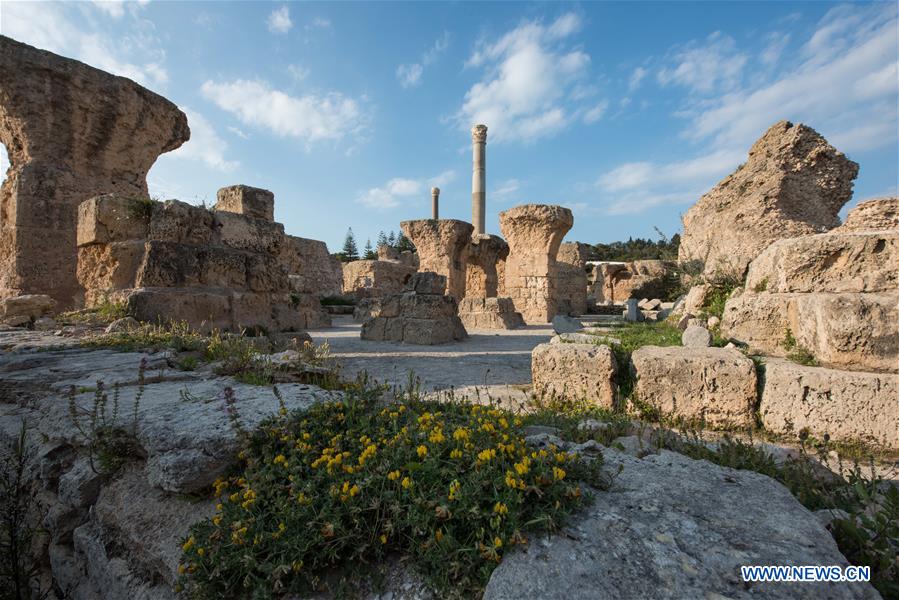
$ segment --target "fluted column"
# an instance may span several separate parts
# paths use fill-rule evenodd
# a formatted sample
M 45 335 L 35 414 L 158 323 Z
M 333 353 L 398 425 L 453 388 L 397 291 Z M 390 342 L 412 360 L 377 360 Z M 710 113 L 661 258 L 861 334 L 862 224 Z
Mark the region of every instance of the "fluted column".
M 472 223 L 474 227 L 474 235 L 485 234 L 486 173 L 486 148 L 487 126 L 479 124 L 472 128 L 473 169 L 472 178 Z
M 434 187 L 431 189 L 432 203 L 432 219 L 439 219 L 439 198 L 440 190 L 438 187 Z

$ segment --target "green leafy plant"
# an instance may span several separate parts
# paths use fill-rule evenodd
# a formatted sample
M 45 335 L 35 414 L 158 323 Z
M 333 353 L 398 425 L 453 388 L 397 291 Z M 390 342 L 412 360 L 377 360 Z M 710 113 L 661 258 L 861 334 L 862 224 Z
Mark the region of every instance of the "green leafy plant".
M 43 533 L 34 526 L 42 520 L 33 496 L 35 492 L 26 474 L 34 467 L 35 455 L 34 448 L 27 442 L 27 425 L 23 420 L 18 433 L 0 448 L 0 600 L 28 600 L 48 597 L 51 590 L 41 592 L 39 578 L 42 566 L 32 552 L 34 538 Z
M 193 526 L 183 546 L 182 584 L 193 597 L 265 597 L 316 590 L 322 585 L 321 573 L 340 564 L 370 563 L 396 552 L 410 557 L 435 588 L 462 598 L 478 593 L 507 549 L 527 543 L 528 532 L 555 528 L 585 500 L 580 482 L 602 486 L 601 459 L 588 460 L 551 449 L 531 450 L 521 436 L 521 421 L 507 411 L 459 402 L 421 401 L 413 392 L 388 405 L 372 401 L 370 393 L 350 393 L 344 401 L 324 403 L 291 415 L 283 405 L 279 415 L 246 437 L 239 471 L 215 484 L 219 502 L 215 516 Z M 237 401 L 230 402 L 237 423 Z
M 785 337 L 782 345 L 787 352 L 786 358 L 798 364 L 809 366 L 818 366 L 819 364 L 813 353 L 799 344 L 789 328 L 785 330 Z
M 140 454 L 136 438 L 137 424 L 140 401 L 145 390 L 146 359 L 142 359 L 138 371 L 138 387 L 133 401 L 131 425 L 130 430 L 123 427 L 119 420 L 120 390 L 118 384 L 114 385 L 111 399 L 103 381 L 97 381 L 90 407 L 85 409 L 78 406 L 76 399 L 77 391 L 75 386 L 71 386 L 68 393 L 69 414 L 73 425 L 81 436 L 92 470 L 99 474 L 109 475 L 118 471 L 130 457 Z

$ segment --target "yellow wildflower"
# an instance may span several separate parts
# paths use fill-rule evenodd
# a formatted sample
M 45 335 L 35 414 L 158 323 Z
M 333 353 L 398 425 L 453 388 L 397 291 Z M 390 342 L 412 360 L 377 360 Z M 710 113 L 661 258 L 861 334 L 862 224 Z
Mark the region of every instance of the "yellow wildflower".
M 435 538 L 437 542 L 439 542 L 443 539 L 444 535 L 441 529 L 437 529 L 435 532 Z
M 462 458 L 463 454 L 461 450 L 457 449 L 455 449 L 451 451 L 450 456 L 452 459 L 457 459 Z
M 427 447 L 423 445 L 419 445 L 416 451 L 419 457 L 423 458 L 427 455 L 428 451 Z
M 412 480 L 407 476 L 408 477 L 404 477 L 401 483 L 401 484 L 404 489 L 408 489 L 412 487 Z
M 182 550 L 185 552 L 189 551 L 194 545 L 195 543 L 195 538 L 192 536 L 186 540 L 182 546 Z
M 389 473 L 388 472 L 387 478 L 392 481 L 399 479 L 400 475 L 400 471 L 396 470 Z
M 555 480 L 562 480 L 566 477 L 566 472 L 562 469 L 558 467 L 554 467 L 553 470 L 553 475 Z
M 499 515 L 503 515 L 508 513 L 508 509 L 506 505 L 504 503 L 498 502 L 497 502 L 494 507 L 494 513 L 498 514 Z

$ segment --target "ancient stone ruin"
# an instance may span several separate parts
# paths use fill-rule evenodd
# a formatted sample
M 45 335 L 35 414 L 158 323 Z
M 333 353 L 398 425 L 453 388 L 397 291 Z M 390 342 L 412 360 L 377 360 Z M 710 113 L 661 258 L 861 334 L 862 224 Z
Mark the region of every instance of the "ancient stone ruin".
M 666 293 L 672 277 L 677 278 L 677 265 L 661 260 L 637 260 L 629 262 L 603 262 L 593 265 L 592 280 L 590 284 L 591 298 L 598 304 L 622 304 L 631 298 L 658 298 Z
M 223 203 L 212 210 L 173 200 L 158 202 L 115 194 L 93 197 L 78 208 L 78 278 L 85 291 L 86 306 L 91 307 L 106 301 L 126 301 L 130 315 L 142 321 L 157 322 L 184 321 L 197 328 L 237 331 L 248 329 L 271 331 L 297 330 L 330 324 L 315 295 L 291 287 L 290 269 L 302 266 L 296 256 L 287 263 L 280 260 L 286 238 L 281 224 L 272 221 L 274 198 L 270 191 L 244 186 L 236 186 L 218 191 Z M 308 278 L 300 273 L 296 280 L 301 289 Z
M 692 206 L 683 217 L 683 231 L 679 251 L 679 262 L 700 261 L 705 275 L 713 275 L 717 272 L 742 277 L 748 264 L 770 244 L 780 239 L 824 232 L 839 225 L 838 212 L 851 197 L 854 180 L 858 172 L 858 165 L 839 152 L 814 130 L 804 125 L 781 121 L 772 126 L 750 149 L 748 160 Z
M 558 313 L 575 316 L 584 314 L 588 312 L 588 289 L 587 262 L 589 254 L 589 247 L 579 242 L 566 242 L 561 244 L 557 257 L 558 271 L 557 295 L 559 303 Z
M 186 116 L 173 103 L 125 78 L 112 75 L 86 65 L 0 36 L 0 140 L 7 148 L 11 165 L 0 192 L 0 297 L 27 294 L 47 294 L 56 300 L 60 309 L 81 304 L 81 291 L 76 274 L 77 255 L 76 236 L 78 205 L 99 194 L 117 194 L 122 197 L 147 198 L 146 175 L 160 154 L 176 149 L 190 138 Z
M 446 295 L 446 277 L 432 272 L 421 272 L 413 275 L 407 281 L 404 293 L 389 296 L 372 305 L 369 315 L 362 326 L 361 335 L 362 339 L 378 341 L 391 341 L 422 345 L 440 344 L 464 339 L 468 336 L 458 316 L 457 300 L 452 295 Z
M 343 293 L 352 296 L 358 300 L 383 297 L 403 292 L 406 280 L 416 271 L 416 267 L 403 264 L 397 261 L 375 260 L 360 260 L 350 262 L 343 265 Z
M 447 292 L 458 300 L 465 296 L 467 252 L 473 229 L 472 224 L 453 219 L 403 221 L 400 225 L 403 232 L 414 244 L 419 258 L 419 270 L 423 272 L 431 271 L 447 277 Z
M 521 313 L 526 323 L 547 323 L 558 313 L 559 302 L 557 294 L 558 265 L 556 259 L 562 239 L 573 225 L 573 216 L 570 210 L 561 206 L 539 205 L 520 205 L 500 214 L 500 227 L 511 249 L 505 265 L 505 294 L 512 298 L 516 310 Z

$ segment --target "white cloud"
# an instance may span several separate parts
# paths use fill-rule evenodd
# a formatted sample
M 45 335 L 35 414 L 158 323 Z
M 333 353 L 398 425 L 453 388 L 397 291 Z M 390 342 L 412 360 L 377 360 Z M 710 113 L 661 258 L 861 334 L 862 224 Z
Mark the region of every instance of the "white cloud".
M 767 36 L 767 43 L 759 58 L 763 64 L 770 66 L 774 65 L 779 61 L 791 38 L 790 33 L 774 32 Z
M 769 63 L 761 74 L 747 74 L 749 83 L 739 86 L 733 78 L 727 85 L 728 69 L 714 71 L 715 87 L 727 91 L 699 102 L 689 97 L 686 110 L 675 114 L 688 120 L 681 136 L 703 147 L 702 153 L 694 157 L 670 162 L 633 162 L 620 165 L 600 175 L 595 187 L 604 195 L 603 204 L 608 212 L 638 212 L 656 205 L 694 201 L 745 158 L 749 147 L 772 124 L 783 119 L 806 123 L 820 132 L 838 149 L 851 154 L 888 147 L 894 152 L 899 128 L 899 62 L 896 58 L 896 6 L 892 4 L 836 6 L 823 18 L 798 55 L 793 53 L 786 59 L 772 49 L 772 45 L 786 45 L 785 35 L 770 36 L 760 55 L 761 62 L 778 64 L 774 73 Z M 696 83 L 683 70 L 681 83 L 688 86 Z M 730 45 L 727 56 L 746 56 Z
M 609 104 L 608 100 L 604 100 L 599 103 L 585 112 L 583 119 L 584 123 L 590 124 L 600 120 L 608 109 Z
M 287 68 L 288 73 L 290 74 L 292 78 L 298 82 L 302 82 L 307 78 L 310 73 L 309 69 L 297 64 L 290 64 Z
M 420 84 L 423 71 L 422 65 L 417 63 L 407 65 L 407 64 L 398 65 L 396 72 L 396 76 L 403 88 L 415 87 Z
M 226 160 L 224 155 L 228 147 L 227 143 L 219 137 L 212 124 L 201 114 L 181 105 L 180 109 L 187 115 L 191 134 L 190 139 L 179 148 L 171 152 L 171 156 L 200 161 L 212 168 L 224 172 L 235 170 L 240 164 L 236 161 Z
M 89 21 L 95 29 L 90 31 L 77 27 L 68 17 L 70 5 L 50 3 L 4 2 L 2 8 L 2 34 L 31 45 L 68 57 L 74 58 L 111 73 L 129 78 L 146 87 L 163 86 L 169 80 L 165 65 L 165 52 L 161 41 L 152 34 L 154 25 L 131 14 L 126 35 L 119 35 L 101 23 Z
M 494 189 L 488 192 L 487 197 L 496 200 L 503 200 L 515 194 L 520 190 L 521 184 L 518 179 L 513 178 L 502 182 Z
M 526 21 L 493 43 L 480 42 L 466 63 L 466 67 L 482 67 L 484 71 L 483 79 L 469 89 L 456 116 L 459 127 L 467 130 L 474 123 L 486 123 L 490 128 L 492 141 L 522 140 L 527 141 L 550 135 L 566 127 L 574 120 L 579 108 L 564 104 L 575 94 L 577 85 L 589 69 L 590 57 L 580 49 L 571 46 L 568 38 L 580 28 L 580 18 L 570 12 L 548 25 L 538 21 Z
M 139 8 L 145 6 L 149 3 L 149 0 L 91 0 L 93 6 L 115 19 L 119 19 L 125 15 L 125 10 L 126 4 L 130 9 Z
M 331 27 L 331 21 L 327 19 L 320 17 L 315 17 L 311 23 L 312 27 L 323 29 Z
M 432 187 L 440 187 L 449 183 L 457 177 L 454 170 L 447 170 L 431 178 L 423 179 L 395 178 L 390 180 L 382 186 L 369 189 L 357 196 L 356 202 L 368 207 L 382 210 L 397 207 L 405 200 L 418 196 L 424 197 L 425 193 Z
M 663 85 L 676 84 L 684 86 L 696 93 L 708 93 L 720 90 L 728 91 L 739 85 L 744 67 L 749 59 L 745 53 L 737 52 L 735 40 L 721 32 L 713 32 L 702 45 L 693 41 L 674 53 L 674 65 L 660 70 L 657 75 L 658 82 Z
M 266 82 L 253 80 L 236 80 L 222 83 L 207 81 L 201 87 L 202 94 L 222 109 L 234 115 L 244 124 L 264 128 L 279 136 L 295 137 L 310 143 L 323 140 L 339 140 L 352 134 L 361 132 L 365 127 L 367 119 L 358 101 L 335 91 L 322 95 L 309 94 L 301 96 L 293 96 L 272 88 Z
M 422 54 L 419 62 L 399 65 L 396 70 L 396 76 L 400 84 L 404 88 L 415 87 L 421 83 L 421 78 L 425 68 L 435 62 L 445 51 L 449 44 L 449 32 L 444 32 L 427 51 Z
M 648 70 L 639 66 L 634 69 L 629 79 L 628 85 L 628 89 L 632 92 L 639 88 L 643 80 L 648 73 Z
M 267 20 L 267 24 L 269 31 L 279 34 L 285 34 L 293 27 L 293 23 L 290 18 L 288 5 L 284 5 L 270 13 Z
M 227 130 L 234 134 L 242 139 L 249 139 L 250 135 L 238 128 L 233 126 L 227 126 Z

